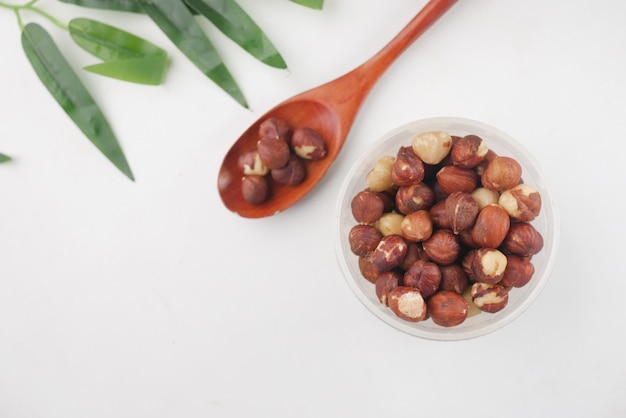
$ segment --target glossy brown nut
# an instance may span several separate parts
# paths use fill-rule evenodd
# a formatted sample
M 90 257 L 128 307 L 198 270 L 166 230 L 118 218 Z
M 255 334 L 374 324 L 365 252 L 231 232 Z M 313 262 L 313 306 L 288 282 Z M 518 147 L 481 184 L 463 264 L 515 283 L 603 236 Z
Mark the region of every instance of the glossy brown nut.
M 385 203 L 379 194 L 375 192 L 365 190 L 358 193 L 352 198 L 351 207 L 352 215 L 357 222 L 366 224 L 370 224 L 378 220 L 384 212 L 385 208 Z
M 459 294 L 451 291 L 442 290 L 437 292 L 428 300 L 427 304 L 428 314 L 435 324 L 445 327 L 450 327 L 458 325 L 464 322 L 468 315 L 469 311 L 469 305 L 465 298 Z
M 294 130 L 291 139 L 291 145 L 294 152 L 298 157 L 308 160 L 319 160 L 324 158 L 327 152 L 324 140 L 318 132 L 308 127 L 299 127 Z
M 504 191 L 513 188 L 521 182 L 522 168 L 518 162 L 513 158 L 502 156 L 497 156 L 488 164 L 481 177 L 481 182 L 484 187 L 491 190 Z
M 445 265 L 452 264 L 458 257 L 461 251 L 461 247 L 457 237 L 449 230 L 440 229 L 433 232 L 430 238 L 422 243 L 423 249 L 432 261 L 440 265 Z
M 460 264 L 453 264 L 440 267 L 442 277 L 439 289 L 443 290 L 451 291 L 461 295 L 469 285 L 469 281 L 465 272 Z
M 432 205 L 429 211 L 433 223 L 436 228 L 441 229 L 451 229 L 450 221 L 447 216 L 446 205 L 445 199 Z
M 284 167 L 272 169 L 270 172 L 272 177 L 277 183 L 288 186 L 295 186 L 301 184 L 305 179 L 307 174 L 305 165 L 301 159 L 295 155 L 292 154 L 289 159 L 288 163 Z
M 489 284 L 477 282 L 472 285 L 471 292 L 472 300 L 477 308 L 484 312 L 495 313 L 505 308 L 508 303 L 508 291 L 505 287 L 498 284 Z
M 542 204 L 540 193 L 533 187 L 526 184 L 520 184 L 512 188 L 501 193 L 498 204 L 506 210 L 510 217 L 516 220 L 527 222 L 534 220 L 539 215 Z
M 419 290 L 424 298 L 427 299 L 438 290 L 442 277 L 440 269 L 435 263 L 428 261 L 418 260 L 404 273 L 403 280 L 405 286 L 413 287 Z
M 410 268 L 413 263 L 419 260 L 429 261 L 428 257 L 419 243 L 412 242 L 408 242 L 408 249 L 402 264 L 399 267 L 401 270 L 406 271 Z
M 358 264 L 359 270 L 363 277 L 370 282 L 374 284 L 378 276 L 384 272 L 375 267 L 370 256 L 364 257 L 358 257 Z
M 430 187 L 423 183 L 418 183 L 412 185 L 399 187 L 396 193 L 395 201 L 396 207 L 400 213 L 407 215 L 408 214 L 416 211 L 430 208 L 436 199 L 433 191 Z
M 529 223 L 523 222 L 512 223 L 506 236 L 501 245 L 501 247 L 504 252 L 526 257 L 534 255 L 540 252 L 543 247 L 544 243 L 542 235 L 538 232 L 534 226 Z
M 382 238 L 382 234 L 372 225 L 358 224 L 351 228 L 349 235 L 349 242 L 351 250 L 355 255 L 363 257 L 369 254 L 375 249 Z
M 281 139 L 288 143 L 292 132 L 290 125 L 282 118 L 273 117 L 265 120 L 259 125 L 258 133 L 260 138 Z
M 472 228 L 472 239 L 478 246 L 492 248 L 496 248 L 500 246 L 508 233 L 510 226 L 510 217 L 503 208 L 496 204 L 492 204 L 484 207 L 480 211 Z
M 269 169 L 262 161 L 256 149 L 250 150 L 240 155 L 238 159 L 238 166 L 241 171 L 246 175 L 259 175 L 263 176 L 269 173 Z
M 398 286 L 388 292 L 388 301 L 390 309 L 400 318 L 410 322 L 418 322 L 424 320 L 427 315 L 427 305 L 418 289 L 404 286 Z
M 478 183 L 478 175 L 471 169 L 466 169 L 452 165 L 441 168 L 437 173 L 436 177 L 440 187 L 447 195 L 457 191 L 471 193 L 476 187 Z
M 461 266 L 467 277 L 470 282 L 475 282 L 477 281 L 473 273 L 472 268 L 472 264 L 473 260 L 477 253 L 477 249 L 473 249 L 464 254 L 461 260 Z
M 401 229 L 402 235 L 407 241 L 414 242 L 421 242 L 427 240 L 432 235 L 433 229 L 433 224 L 428 211 L 424 210 L 419 210 L 405 216 L 400 225 Z
M 384 272 L 379 275 L 375 282 L 375 291 L 377 296 L 379 300 L 383 305 L 388 306 L 388 295 L 390 291 L 402 284 L 402 275 L 395 271 L 387 271 L 389 272 Z
M 392 182 L 398 186 L 407 186 L 419 183 L 424 179 L 424 165 L 417 155 L 413 152 L 412 147 L 401 147 L 399 150 L 391 170 L 391 176 Z
M 462 168 L 472 168 L 478 166 L 485 158 L 489 150 L 486 144 L 482 139 L 482 138 L 476 135 L 467 135 L 454 143 L 450 153 L 451 160 L 453 164 Z
M 515 287 L 517 288 L 525 286 L 532 278 L 535 270 L 533 265 L 528 257 L 522 257 L 511 254 L 507 256 L 508 263 L 502 279 L 499 284 L 506 287 Z
M 471 195 L 466 192 L 459 191 L 451 193 L 446 199 L 445 204 L 446 216 L 449 221 L 451 229 L 454 234 L 458 234 L 462 231 L 470 229 L 473 226 L 479 212 L 479 208 L 477 203 Z
M 270 170 L 284 167 L 289 161 L 291 153 L 288 143 L 284 139 L 268 138 L 262 138 L 257 143 L 257 151 L 261 160 Z
M 507 264 L 507 257 L 499 250 L 491 248 L 479 248 L 476 252 L 473 258 L 472 257 L 471 267 L 473 275 L 476 281 L 489 284 L 496 284 L 502 280 Z
M 257 205 L 263 203 L 269 198 L 270 192 L 269 186 L 266 177 L 257 175 L 247 175 L 242 178 L 241 185 L 242 194 L 245 201 L 253 205 Z
M 402 264 L 402 262 L 407 252 L 408 248 L 406 240 L 402 237 L 398 235 L 390 235 L 382 237 L 377 246 L 370 255 L 373 263 L 376 268 L 381 271 L 388 271 Z

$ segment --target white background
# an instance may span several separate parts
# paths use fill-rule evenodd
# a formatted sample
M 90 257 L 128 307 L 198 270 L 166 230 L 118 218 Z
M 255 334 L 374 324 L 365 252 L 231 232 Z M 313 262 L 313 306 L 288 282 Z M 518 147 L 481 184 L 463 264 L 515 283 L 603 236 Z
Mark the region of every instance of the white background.
M 134 32 L 168 49 L 173 62 L 164 86 L 140 86 L 78 72 L 111 121 L 138 181 L 130 183 L 84 138 L 37 79 L 23 53 L 15 15 L 0 8 L 0 151 L 15 157 L 12 163 L 0 166 L 0 418 L 348 417 L 413 416 L 438 417 L 622 417 L 626 415 L 626 316 L 624 126 L 626 107 L 626 3 L 622 0 L 461 0 L 390 68 L 368 97 L 337 161 L 318 188 L 296 206 L 273 217 L 255 220 L 239 218 L 224 209 L 217 192 L 217 170 L 232 141 L 265 111 L 283 99 L 341 75 L 372 56 L 419 11 L 426 1 L 327 0 L 323 11 L 311 10 L 283 0 L 239 0 L 275 43 L 290 67 L 286 72 L 261 65 L 209 25 L 205 25 L 252 105 L 245 110 L 202 75 L 145 16 L 84 9 L 50 0 L 41 0 L 38 5 L 65 21 L 78 16 L 93 17 Z M 339 188 L 351 165 L 366 147 L 386 132 L 411 120 L 434 116 L 462 116 L 491 124 L 513 135 L 534 154 L 554 190 L 561 216 L 561 245 L 551 279 L 541 295 L 523 315 L 504 328 L 476 340 L 445 343 L 422 340 L 391 329 L 365 309 L 347 287 L 336 262 L 334 212 Z M 96 61 L 73 44 L 67 34 L 31 13 L 23 19 L 44 24 L 76 69 Z

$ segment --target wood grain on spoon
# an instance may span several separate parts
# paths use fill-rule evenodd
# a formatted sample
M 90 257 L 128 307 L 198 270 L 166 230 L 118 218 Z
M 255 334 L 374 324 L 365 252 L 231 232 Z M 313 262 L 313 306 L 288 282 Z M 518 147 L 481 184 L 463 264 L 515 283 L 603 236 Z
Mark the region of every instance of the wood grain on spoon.
M 447 11 L 458 0 L 431 0 L 405 27 L 401 32 L 373 57 L 350 72 L 332 81 L 285 100 L 264 114 L 244 132 L 227 153 L 224 159 L 218 175 L 218 189 L 223 203 L 231 211 L 247 218 L 260 218 L 270 216 L 285 210 L 303 198 L 324 176 L 341 149 L 362 104 L 374 85 L 391 64 L 425 31 Z M 251 205 L 243 199 L 241 191 L 241 179 L 243 175 L 237 165 L 237 160 L 242 153 L 254 149 L 258 140 L 258 128 L 261 122 L 270 117 L 278 117 L 284 119 L 294 128 L 304 126 L 314 129 L 324 138 L 327 149 L 327 157 L 318 161 L 306 161 L 307 177 L 299 186 L 282 186 L 271 181 L 271 196 L 267 201 L 259 205 Z

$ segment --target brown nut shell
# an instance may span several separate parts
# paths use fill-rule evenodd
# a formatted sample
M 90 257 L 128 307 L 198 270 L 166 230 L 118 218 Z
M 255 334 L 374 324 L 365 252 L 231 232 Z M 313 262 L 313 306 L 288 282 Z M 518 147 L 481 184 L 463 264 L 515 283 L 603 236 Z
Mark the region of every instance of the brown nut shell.
M 528 222 L 534 220 L 540 213 L 542 203 L 540 193 L 533 187 L 526 184 L 520 184 L 501 193 L 499 197 L 498 203 L 509 215 L 513 219 L 520 221 Z
M 403 281 L 405 286 L 413 287 L 419 290 L 424 298 L 427 299 L 438 290 L 442 277 L 440 269 L 435 263 L 428 261 L 418 260 L 404 273 Z
M 516 160 L 510 157 L 502 156 L 495 156 L 487 166 L 481 177 L 481 182 L 484 187 L 491 190 L 504 191 L 512 188 L 521 182 L 522 168 Z
M 284 139 L 276 138 L 262 138 L 257 143 L 257 151 L 261 160 L 270 170 L 284 167 L 289 161 L 291 153 L 288 143 Z
M 438 183 L 441 188 L 447 195 L 457 191 L 471 193 L 476 187 L 478 183 L 478 176 L 475 171 L 471 169 L 467 169 L 452 165 L 442 167 L 437 173 L 436 178 Z
M 453 233 L 457 234 L 472 227 L 479 213 L 479 206 L 470 193 L 459 191 L 450 194 L 445 201 L 445 205 L 446 215 Z
M 390 309 L 400 318 L 410 322 L 418 322 L 424 320 L 427 315 L 427 305 L 418 289 L 404 286 L 398 286 L 388 292 L 388 301 Z
M 399 187 L 396 193 L 395 200 L 396 207 L 399 212 L 406 215 L 416 211 L 430 208 L 433 204 L 435 200 L 434 191 L 427 185 L 423 183 L 419 183 L 400 187 Z
M 472 240 L 480 247 L 496 248 L 500 246 L 508 233 L 510 226 L 510 217 L 503 208 L 496 204 L 490 204 L 481 209 L 472 228 Z
M 461 295 L 469 285 L 469 281 L 466 274 L 461 265 L 457 264 L 451 264 L 449 265 L 440 267 L 442 277 L 439 289 L 443 290 L 451 291 Z
M 432 235 L 433 229 L 433 224 L 428 211 L 424 210 L 419 210 L 405 216 L 400 225 L 401 229 L 402 235 L 407 241 L 414 242 L 419 242 L 427 240 Z
M 395 271 L 387 271 L 389 272 L 384 272 L 379 275 L 375 282 L 375 291 L 377 296 L 379 300 L 383 305 L 388 306 L 388 295 L 390 291 L 402 284 L 402 275 Z
M 286 142 L 288 142 L 290 138 L 292 131 L 291 127 L 284 119 L 276 117 L 272 117 L 266 119 L 259 124 L 258 133 L 260 138 L 280 139 Z
M 398 235 L 390 235 L 382 237 L 377 246 L 370 255 L 373 263 L 376 268 L 381 271 L 388 271 L 402 264 L 402 262 L 407 252 L 408 246 L 406 240 L 402 237 Z
M 363 257 L 366 256 L 374 250 L 382 238 L 382 234 L 372 225 L 359 224 L 352 227 L 349 233 L 349 242 L 351 250 L 355 255 Z
M 519 288 L 524 286 L 532 279 L 535 270 L 534 266 L 528 257 L 522 257 L 511 254 L 507 256 L 508 262 L 502 280 L 498 283 L 506 287 L 514 287 Z
M 277 183 L 288 186 L 295 186 L 301 184 L 305 179 L 307 174 L 305 165 L 301 159 L 295 155 L 292 154 L 284 167 L 279 168 L 275 168 L 270 171 L 272 177 Z
M 257 205 L 263 203 L 269 198 L 270 190 L 266 177 L 257 175 L 246 175 L 242 177 L 241 185 L 241 189 L 244 200 L 253 205 Z
M 293 132 L 291 139 L 291 145 L 294 152 L 298 157 L 308 160 L 319 160 L 324 158 L 327 152 L 324 140 L 318 132 L 308 127 L 298 127 Z
M 486 144 L 482 139 L 482 138 L 476 135 L 467 135 L 459 139 L 454 144 L 450 153 L 451 160 L 454 165 L 464 168 L 472 168 L 478 166 L 486 157 L 489 150 Z
M 385 209 L 385 203 L 378 193 L 367 190 L 363 190 L 354 196 L 351 201 L 351 208 L 352 214 L 355 220 L 360 223 L 369 224 L 373 223 L 381 217 Z
M 507 263 L 507 257 L 499 250 L 491 248 L 479 248 L 472 259 L 471 266 L 473 277 L 479 282 L 490 284 L 497 284 L 503 278 Z
M 464 322 L 468 315 L 469 311 L 469 305 L 465 298 L 459 294 L 451 291 L 442 290 L 437 292 L 428 300 L 427 304 L 428 314 L 435 324 L 445 327 L 450 327 L 458 325 Z
M 430 238 L 422 243 L 422 247 L 431 260 L 440 265 L 445 265 L 452 264 L 458 257 L 461 250 L 461 246 L 456 235 L 455 235 L 449 230 L 440 229 L 435 231 L 434 231 Z
M 534 226 L 529 223 L 523 222 L 512 223 L 506 236 L 501 245 L 501 247 L 504 252 L 526 257 L 534 255 L 540 252 L 543 247 L 544 243 L 542 235 L 538 232 Z
M 472 285 L 471 292 L 472 300 L 477 308 L 484 312 L 495 313 L 505 308 L 508 303 L 508 289 L 498 284 L 489 284 L 477 282 Z
M 424 179 L 424 165 L 420 158 L 415 154 L 411 147 L 401 147 L 399 150 L 391 170 L 391 179 L 394 184 L 398 186 L 407 186 L 419 183 Z

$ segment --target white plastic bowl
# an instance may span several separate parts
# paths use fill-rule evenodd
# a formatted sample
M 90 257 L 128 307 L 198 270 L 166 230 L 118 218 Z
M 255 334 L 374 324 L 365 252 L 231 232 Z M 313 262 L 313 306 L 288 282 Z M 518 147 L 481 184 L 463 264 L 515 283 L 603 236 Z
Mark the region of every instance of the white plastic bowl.
M 341 188 L 337 205 L 337 229 L 338 237 L 336 251 L 339 264 L 348 285 L 356 296 L 371 313 L 392 327 L 411 335 L 433 340 L 458 340 L 474 338 L 493 332 L 511 322 L 526 310 L 541 292 L 549 278 L 556 258 L 559 236 L 559 224 L 557 207 L 551 189 L 534 159 L 524 147 L 509 135 L 491 126 L 477 121 L 455 117 L 437 117 L 415 121 L 399 127 L 387 133 L 359 158 L 348 174 Z M 348 239 L 350 229 L 356 224 L 351 211 L 351 199 L 360 191 L 366 188 L 366 176 L 379 158 L 385 155 L 395 155 L 401 146 L 410 146 L 413 138 L 417 133 L 440 130 L 446 131 L 453 135 L 464 136 L 470 134 L 475 134 L 483 138 L 491 149 L 499 155 L 513 157 L 520 163 L 523 169 L 522 175 L 524 182 L 533 186 L 540 192 L 542 199 L 541 214 L 531 222 L 544 238 L 544 248 L 531 259 L 536 270 L 530 282 L 523 287 L 510 289 L 508 306 L 496 313 L 482 313 L 466 319 L 462 324 L 452 327 L 444 327 L 437 325 L 430 319 L 415 323 L 409 322 L 401 319 L 379 301 L 375 293 L 374 285 L 363 277 L 358 266 L 358 257 L 352 253 Z

